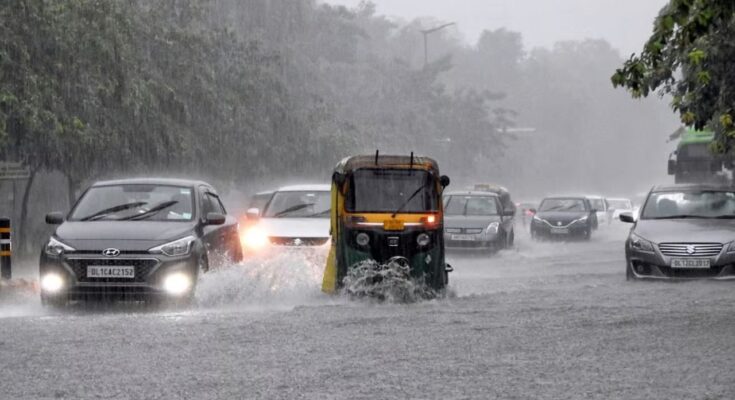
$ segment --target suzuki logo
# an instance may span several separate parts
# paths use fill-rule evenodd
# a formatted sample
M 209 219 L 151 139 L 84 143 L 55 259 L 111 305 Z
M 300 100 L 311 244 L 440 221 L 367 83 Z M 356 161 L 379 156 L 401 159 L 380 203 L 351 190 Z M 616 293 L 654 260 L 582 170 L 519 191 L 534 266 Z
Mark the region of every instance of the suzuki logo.
M 113 248 L 109 248 L 102 251 L 102 254 L 108 257 L 116 257 L 120 254 L 120 250 L 118 249 Z
M 557 223 L 557 226 L 561 226 L 562 224 L 561 220 L 560 222 L 559 220 Z
M 693 245 L 687 245 L 686 250 L 686 252 L 690 255 L 692 255 L 696 253 L 696 247 Z

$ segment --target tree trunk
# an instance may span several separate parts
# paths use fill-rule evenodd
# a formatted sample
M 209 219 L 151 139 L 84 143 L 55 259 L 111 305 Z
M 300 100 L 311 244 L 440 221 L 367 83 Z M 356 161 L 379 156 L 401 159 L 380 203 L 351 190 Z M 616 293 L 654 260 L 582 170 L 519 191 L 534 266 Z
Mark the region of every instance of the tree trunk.
M 28 247 L 28 231 L 27 227 L 28 211 L 31 190 L 36 176 L 37 169 L 32 167 L 29 178 L 24 189 L 21 207 L 20 219 L 17 227 L 19 248 L 24 252 Z

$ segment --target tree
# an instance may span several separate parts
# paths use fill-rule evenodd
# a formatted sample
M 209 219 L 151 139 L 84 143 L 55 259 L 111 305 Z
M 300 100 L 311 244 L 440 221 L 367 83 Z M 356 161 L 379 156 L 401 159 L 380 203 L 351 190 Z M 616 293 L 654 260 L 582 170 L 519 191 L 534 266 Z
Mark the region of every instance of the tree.
M 640 55 L 632 55 L 612 77 L 612 82 L 615 87 L 621 86 L 628 89 L 634 98 L 644 97 L 657 90 L 662 94 L 673 95 L 672 108 L 679 113 L 683 124 L 700 129 L 708 127 L 716 131 L 719 139 L 715 149 L 719 152 L 729 151 L 735 142 L 735 126 L 732 119 L 735 114 L 735 70 L 731 67 L 735 54 L 735 2 L 727 0 L 670 0 L 655 20 L 653 32 Z

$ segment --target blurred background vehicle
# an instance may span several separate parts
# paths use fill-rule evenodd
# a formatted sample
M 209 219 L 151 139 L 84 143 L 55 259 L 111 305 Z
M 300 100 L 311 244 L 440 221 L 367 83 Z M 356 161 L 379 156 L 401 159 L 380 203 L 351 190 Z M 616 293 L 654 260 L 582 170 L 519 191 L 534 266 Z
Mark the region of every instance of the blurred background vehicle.
M 330 191 L 330 185 L 298 185 L 283 187 L 275 191 L 260 193 L 253 198 L 252 204 L 257 206 L 264 203 L 263 208 L 253 207 L 247 210 L 247 226 L 242 233 L 241 241 L 247 255 L 267 252 L 269 248 L 278 247 L 316 247 L 329 245 L 329 222 L 331 206 Z
M 515 213 L 512 208 L 504 209 L 499 196 L 494 192 L 462 191 L 446 193 L 444 199 L 445 221 L 444 235 L 446 248 L 451 249 L 484 249 L 497 250 L 513 247 L 515 235 L 514 230 Z
M 593 229 L 598 229 L 600 225 L 605 225 L 609 223 L 608 209 L 606 200 L 603 196 L 597 195 L 589 195 L 585 198 L 589 201 L 590 208 L 595 211 L 596 215 L 596 220 L 593 225 Z
M 634 213 L 634 208 L 633 204 L 631 200 L 626 198 L 607 198 L 606 202 L 608 209 L 608 221 L 610 222 L 618 220 L 621 213 Z
M 533 239 L 556 238 L 581 238 L 587 240 L 591 238 L 592 232 L 597 224 L 597 215 L 586 197 L 550 197 L 543 200 L 533 218 L 531 226 L 531 235 Z

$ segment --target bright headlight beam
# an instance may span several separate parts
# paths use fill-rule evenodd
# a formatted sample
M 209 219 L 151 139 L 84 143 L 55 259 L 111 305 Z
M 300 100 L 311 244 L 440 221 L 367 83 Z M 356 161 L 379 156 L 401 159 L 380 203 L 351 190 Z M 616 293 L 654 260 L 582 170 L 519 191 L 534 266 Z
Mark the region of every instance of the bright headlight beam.
M 64 284 L 64 280 L 59 274 L 55 273 L 46 273 L 41 280 L 41 286 L 44 291 L 50 293 L 57 293 L 63 288 Z
M 265 231 L 261 228 L 255 226 L 246 230 L 241 237 L 241 241 L 243 245 L 247 248 L 252 249 L 259 249 L 267 245 L 268 241 L 268 237 Z
M 164 279 L 163 287 L 166 292 L 173 295 L 182 295 L 188 292 L 191 287 L 192 281 L 190 277 L 186 274 L 181 272 L 177 272 L 169 275 Z

